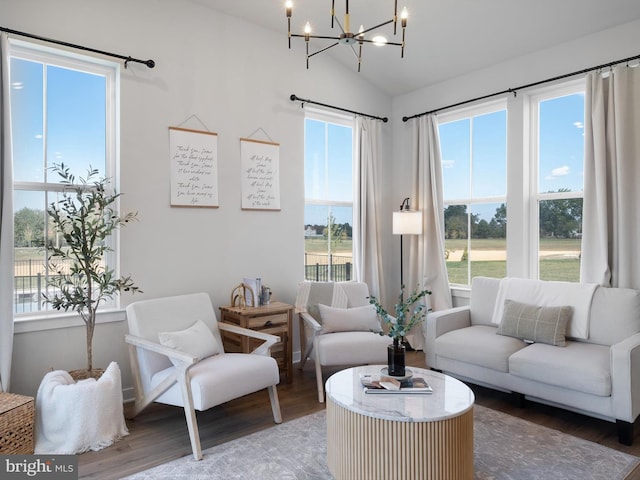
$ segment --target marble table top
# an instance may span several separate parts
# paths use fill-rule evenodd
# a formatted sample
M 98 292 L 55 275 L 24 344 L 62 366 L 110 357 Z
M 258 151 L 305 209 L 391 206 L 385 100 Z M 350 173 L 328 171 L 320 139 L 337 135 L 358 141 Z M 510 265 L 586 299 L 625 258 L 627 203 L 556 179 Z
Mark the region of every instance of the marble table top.
M 466 412 L 473 407 L 475 399 L 473 392 L 462 382 L 452 377 L 434 371 L 412 367 L 407 367 L 415 377 L 423 377 L 433 389 L 433 394 L 366 394 L 360 380 L 361 374 L 380 374 L 385 365 L 369 365 L 345 369 L 334 374 L 326 381 L 326 394 L 334 403 L 359 414 L 381 419 L 403 422 L 429 422 L 443 420 L 458 416 Z

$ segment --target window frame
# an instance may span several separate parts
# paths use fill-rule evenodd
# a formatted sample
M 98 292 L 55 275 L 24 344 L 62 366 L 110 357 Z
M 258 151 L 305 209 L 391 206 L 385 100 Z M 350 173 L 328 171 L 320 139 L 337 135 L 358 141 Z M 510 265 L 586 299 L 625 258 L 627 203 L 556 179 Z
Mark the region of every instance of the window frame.
M 352 192 L 353 196 L 351 201 L 319 199 L 307 197 L 306 187 L 304 194 L 304 207 L 310 206 L 345 207 L 351 208 L 352 212 L 351 229 L 352 227 L 352 246 L 351 252 L 352 256 L 352 268 L 353 268 L 356 256 L 356 243 L 353 239 L 356 238 L 356 233 L 355 216 L 357 203 L 356 194 L 356 187 L 358 179 L 356 177 L 357 144 L 356 117 L 353 115 L 349 115 L 312 107 L 305 107 L 305 114 L 304 119 L 306 131 L 306 122 L 308 119 L 350 128 L 352 133 L 351 137 L 352 141 L 351 156 L 352 184 Z M 332 278 L 331 266 L 329 263 L 327 274 L 328 279 Z M 303 143 L 306 152 L 306 134 Z M 306 158 L 304 158 L 305 165 L 304 169 L 306 170 Z M 355 269 L 351 273 L 355 276 Z M 306 279 L 306 270 L 304 276 Z
M 504 110 L 506 115 L 505 125 L 506 129 L 505 162 L 505 195 L 499 195 L 443 199 L 444 208 L 455 205 L 465 205 L 467 209 L 467 250 L 471 257 L 471 218 L 473 206 L 505 203 L 507 207 L 507 226 L 509 211 L 508 205 L 509 165 L 508 152 L 509 134 L 509 111 L 507 99 L 503 98 L 463 107 L 450 111 L 438 113 L 438 126 L 462 120 L 498 112 Z M 473 133 L 473 126 L 470 132 L 470 154 L 469 173 L 470 195 L 473 185 L 473 144 L 471 140 Z M 450 282 L 454 288 L 465 288 L 471 286 L 471 259 L 467 268 L 467 284 Z M 508 262 L 508 243 L 505 243 L 505 254 Z M 508 238 L 508 233 L 505 242 Z
M 586 78 L 575 79 L 537 89 L 527 95 L 527 101 L 530 118 L 528 131 L 524 130 L 523 135 L 528 135 L 529 145 L 529 186 L 530 198 L 528 223 L 531 234 L 530 238 L 528 256 L 528 264 L 529 278 L 540 279 L 540 237 L 539 206 L 541 201 L 584 198 L 584 185 L 582 191 L 560 192 L 540 192 L 539 182 L 540 176 L 540 161 L 539 157 L 540 143 L 539 132 L 540 134 L 539 121 L 540 103 L 548 100 L 581 93 L 585 94 Z
M 119 192 L 120 180 L 119 164 L 120 160 L 120 76 L 121 68 L 119 63 L 16 39 L 9 39 L 9 57 L 101 76 L 105 78 L 105 171 L 100 173 L 110 180 L 112 188 Z M 74 312 L 59 312 L 55 310 L 41 310 L 34 312 L 14 313 L 14 324 L 16 333 L 53 329 L 82 324 L 81 318 Z M 49 193 L 58 193 L 64 191 L 64 186 L 57 182 L 50 182 L 48 169 L 45 168 L 43 182 L 23 181 L 13 181 L 13 191 L 27 191 Z M 124 314 L 120 308 L 120 297 L 116 296 L 111 302 L 103 306 L 98 314 L 97 323 L 101 323 L 125 320 Z M 120 267 L 120 241 L 119 232 L 117 229 L 108 240 L 112 251 L 106 253 L 105 262 L 114 269 L 115 275 L 119 275 Z M 46 129 L 44 135 L 43 164 L 46 160 Z M 119 198 L 115 208 L 120 208 Z M 48 217 L 45 211 L 45 224 Z M 45 206 L 50 204 L 48 199 Z

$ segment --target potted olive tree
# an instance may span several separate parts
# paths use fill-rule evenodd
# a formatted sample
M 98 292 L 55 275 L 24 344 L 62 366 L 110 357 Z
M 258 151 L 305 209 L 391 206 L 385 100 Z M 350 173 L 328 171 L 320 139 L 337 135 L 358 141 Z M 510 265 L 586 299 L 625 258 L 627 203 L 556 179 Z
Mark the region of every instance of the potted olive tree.
M 48 291 L 43 295 L 45 303 L 49 303 L 55 310 L 74 311 L 80 315 L 86 327 L 86 345 L 87 363 L 86 368 L 69 372 L 75 380 L 86 378 L 98 378 L 104 370 L 93 368 L 92 346 L 98 308 L 106 300 L 111 299 L 120 292 L 127 291 L 134 293 L 140 290 L 129 276 L 116 277 L 114 270 L 105 264 L 105 254 L 112 250 L 106 241 L 116 229 L 136 219 L 137 211 L 120 215 L 117 209 L 117 200 L 120 194 L 108 189 L 109 180 L 99 177 L 99 171 L 90 167 L 86 178 L 76 178 L 63 163 L 53 165 L 52 171 L 60 176 L 61 182 L 65 187 L 60 199 L 50 204 L 47 209 L 50 221 L 59 240 L 48 247 L 47 264 L 49 273 L 47 281 Z

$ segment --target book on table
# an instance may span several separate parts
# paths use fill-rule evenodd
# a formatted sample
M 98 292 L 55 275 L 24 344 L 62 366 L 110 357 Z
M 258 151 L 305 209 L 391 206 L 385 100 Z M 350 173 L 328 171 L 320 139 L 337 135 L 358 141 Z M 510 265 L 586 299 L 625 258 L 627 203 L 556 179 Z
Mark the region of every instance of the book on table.
M 383 375 L 371 374 L 361 374 L 360 379 L 366 394 L 428 394 L 432 393 L 432 389 L 424 377 L 414 377 L 401 380 Z

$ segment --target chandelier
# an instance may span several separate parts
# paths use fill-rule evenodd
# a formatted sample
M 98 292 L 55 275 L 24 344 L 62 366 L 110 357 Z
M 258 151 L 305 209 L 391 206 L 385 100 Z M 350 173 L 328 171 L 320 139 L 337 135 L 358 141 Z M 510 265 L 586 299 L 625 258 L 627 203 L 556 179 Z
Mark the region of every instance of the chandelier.
M 291 46 L 291 37 L 297 37 L 304 38 L 306 46 L 306 67 L 309 68 L 309 59 L 338 45 L 346 45 L 350 47 L 358 62 L 358 73 L 361 69 L 362 51 L 364 43 L 372 43 L 379 46 L 390 45 L 401 47 L 401 58 L 404 58 L 405 38 L 405 32 L 408 16 L 406 6 L 402 9 L 400 20 L 402 31 L 402 42 L 390 42 L 383 36 L 375 36 L 371 38 L 364 38 L 366 34 L 389 24 L 393 22 L 393 34 L 396 35 L 398 19 L 397 10 L 397 0 L 394 0 L 394 11 L 392 19 L 383 22 L 374 26 L 367 28 L 361 25 L 357 34 L 351 33 L 349 4 L 349 0 L 345 0 L 345 11 L 343 24 L 337 19 L 335 8 L 335 0 L 331 0 L 331 29 L 336 22 L 341 31 L 338 36 L 318 35 L 312 35 L 310 22 L 305 23 L 304 34 L 296 34 L 291 32 L 291 21 L 293 6 L 292 0 L 287 0 L 285 5 L 288 28 L 288 36 L 289 50 Z M 309 39 L 335 40 L 335 42 L 310 54 L 309 49 Z

